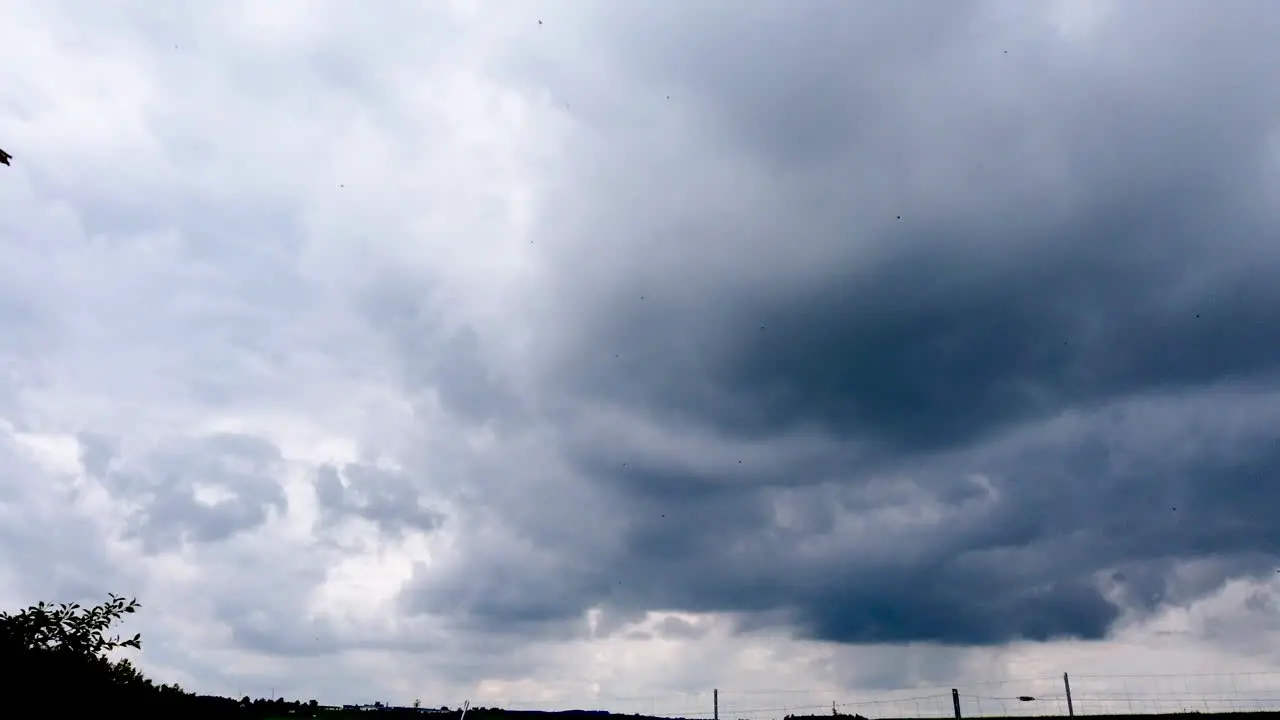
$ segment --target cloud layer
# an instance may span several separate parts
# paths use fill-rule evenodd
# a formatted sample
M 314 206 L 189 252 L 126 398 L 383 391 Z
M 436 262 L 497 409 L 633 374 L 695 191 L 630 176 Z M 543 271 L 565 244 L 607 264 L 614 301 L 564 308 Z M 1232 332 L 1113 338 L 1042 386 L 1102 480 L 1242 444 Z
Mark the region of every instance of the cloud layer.
M 555 3 L 517 13 L 480 3 L 363 9 L 352 3 L 226 3 L 179 16 L 142 6 L 89 10 L 80 3 L 19 3 L 0 35 L 0 143 L 15 159 L 0 175 L 0 469 L 0 598 L 10 603 L 139 594 L 148 671 L 212 692 L 457 704 L 464 697 L 658 711 L 618 699 L 637 695 L 703 705 L 708 687 L 768 685 L 825 693 L 1006 679 L 1030 663 L 1055 676 L 1072 663 L 1190 672 L 1194 655 L 1240 671 L 1272 669 L 1280 499 L 1280 366 L 1277 220 L 1280 14 L 1258 3 L 1062 6 L 991 2 L 806 5 L 768 1 L 751 4 Z

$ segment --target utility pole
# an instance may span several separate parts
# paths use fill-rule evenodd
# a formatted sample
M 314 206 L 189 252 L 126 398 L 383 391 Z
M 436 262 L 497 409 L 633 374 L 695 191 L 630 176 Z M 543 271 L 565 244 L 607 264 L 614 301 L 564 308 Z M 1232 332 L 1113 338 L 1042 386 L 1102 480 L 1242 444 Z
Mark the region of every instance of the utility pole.
M 961 720 L 961 708 L 958 689 L 952 687 L 952 697 L 953 701 L 954 715 L 957 720 Z
M 1068 673 L 1064 672 L 1063 676 L 1069 715 L 1070 717 L 1074 717 L 1074 710 Z
M 718 689 L 713 689 L 713 720 L 718 720 Z

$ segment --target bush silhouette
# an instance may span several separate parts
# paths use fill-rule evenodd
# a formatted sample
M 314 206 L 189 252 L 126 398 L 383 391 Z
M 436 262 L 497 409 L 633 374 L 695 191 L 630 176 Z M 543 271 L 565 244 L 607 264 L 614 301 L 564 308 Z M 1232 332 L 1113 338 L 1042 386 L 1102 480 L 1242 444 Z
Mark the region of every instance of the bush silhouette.
M 136 600 L 110 595 L 107 602 L 87 608 L 75 603 L 54 605 L 43 602 L 15 613 L 0 612 L 0 667 L 4 668 L 6 684 L 16 690 L 5 700 L 8 707 L 49 710 L 79 708 L 96 710 L 113 709 L 127 710 L 136 716 L 151 709 L 162 713 L 180 709 L 188 716 L 201 714 L 195 697 L 175 685 L 157 685 L 142 675 L 128 659 L 110 659 L 109 653 L 122 649 L 141 649 L 141 635 L 125 638 L 110 634 L 111 629 L 126 615 L 136 612 L 140 606 Z

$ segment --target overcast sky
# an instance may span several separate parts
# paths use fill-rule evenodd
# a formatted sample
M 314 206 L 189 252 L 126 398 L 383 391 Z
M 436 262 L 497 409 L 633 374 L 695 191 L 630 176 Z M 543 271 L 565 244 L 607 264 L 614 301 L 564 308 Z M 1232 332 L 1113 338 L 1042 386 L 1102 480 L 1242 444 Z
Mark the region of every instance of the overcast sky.
M 995 698 L 1034 686 L 997 681 L 1075 673 L 1267 672 L 1280 689 L 1280 83 L 1280 8 L 1268 2 L 661 2 L 116 2 L 8 0 L 0 28 L 0 147 L 14 155 L 0 188 L 0 606 L 136 595 L 146 672 L 200 692 L 437 705 L 597 706 L 630 712 L 708 712 L 714 686 L 728 709 L 830 704 L 893 689 L 983 686 Z M 1078 680 L 1078 694 L 1103 693 L 1103 680 Z

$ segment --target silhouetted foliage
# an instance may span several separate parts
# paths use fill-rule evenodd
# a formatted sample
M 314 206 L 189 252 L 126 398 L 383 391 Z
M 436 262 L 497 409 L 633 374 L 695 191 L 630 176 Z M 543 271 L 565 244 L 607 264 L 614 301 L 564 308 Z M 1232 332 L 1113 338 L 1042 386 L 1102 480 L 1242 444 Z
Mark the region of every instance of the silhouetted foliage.
M 0 660 L 16 685 L 30 689 L 48 687 L 54 683 L 63 687 L 71 686 L 94 694 L 115 692 L 126 693 L 146 682 L 127 660 L 113 662 L 106 655 L 111 651 L 124 648 L 141 648 L 140 636 L 125 639 L 107 634 L 111 627 L 126 614 L 134 613 L 138 606 L 135 600 L 127 602 L 114 595 L 103 605 L 86 608 L 76 604 L 51 605 L 42 602 L 17 613 L 0 613 Z
M 63 706 L 71 704 L 98 709 L 126 709 L 136 715 L 149 709 L 165 712 L 187 707 L 185 701 L 194 697 L 175 685 L 157 685 L 142 675 L 128 659 L 113 659 L 108 655 L 118 649 L 141 649 L 141 635 L 124 638 L 109 632 L 126 615 L 135 613 L 140 606 L 137 601 L 111 595 L 107 601 L 97 606 L 85 607 L 75 603 L 51 604 L 42 602 L 16 613 L 0 612 L 0 665 L 5 668 L 10 687 L 22 688 L 24 692 L 11 699 L 10 706 L 50 709 L 51 705 Z
M 84 608 L 77 604 L 50 605 L 42 602 L 16 614 L 0 613 L 0 641 L 6 649 L 17 648 L 27 651 L 69 652 L 79 656 L 95 656 L 120 648 L 141 648 L 140 634 L 126 640 L 106 635 L 109 628 L 126 614 L 133 614 L 139 606 L 136 600 L 125 601 L 120 597 L 111 594 L 109 601 L 97 607 Z

